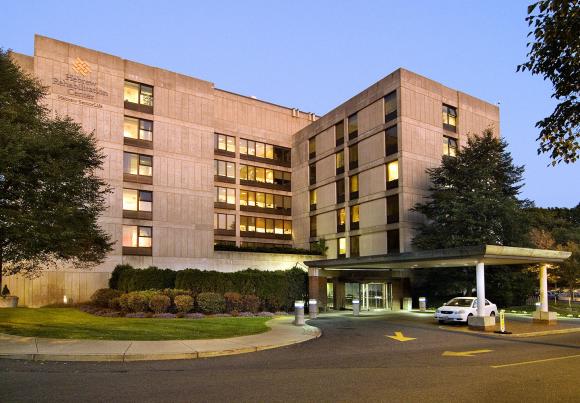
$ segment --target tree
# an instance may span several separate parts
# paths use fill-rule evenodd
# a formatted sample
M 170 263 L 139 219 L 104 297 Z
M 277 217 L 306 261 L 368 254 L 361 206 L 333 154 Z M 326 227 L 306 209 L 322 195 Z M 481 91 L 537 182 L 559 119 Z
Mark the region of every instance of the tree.
M 416 205 L 413 210 L 423 214 L 429 221 L 420 227 L 420 231 L 413 240 L 413 244 L 420 249 L 436 249 L 485 244 L 504 245 L 527 245 L 528 226 L 526 217 L 522 210 L 529 202 L 518 200 L 524 170 L 523 166 L 515 166 L 504 139 L 495 139 L 491 130 L 487 129 L 479 136 L 469 136 L 467 146 L 457 152 L 457 157 L 444 156 L 441 166 L 426 170 L 431 180 L 430 193 L 430 200 Z
M 534 3 L 529 6 L 526 20 L 532 31 L 527 35 L 535 37 L 533 41 L 526 44 L 529 48 L 528 61 L 518 66 L 517 71 L 529 71 L 534 75 L 541 75 L 544 79 L 548 79 L 552 82 L 554 89 L 552 96 L 558 103 L 551 115 L 536 123 L 536 127 L 540 129 L 538 154 L 543 153 L 550 153 L 553 166 L 561 162 L 572 163 L 578 160 L 580 153 L 580 106 L 578 99 L 580 88 L 580 59 L 578 53 L 580 49 L 580 0 L 542 0 Z
M 569 306 L 571 306 L 574 295 L 574 291 L 580 282 L 580 244 L 574 242 L 570 242 L 563 245 L 559 245 L 556 249 L 573 252 L 572 254 L 568 259 L 556 266 L 551 270 L 551 274 L 558 280 L 560 284 L 565 284 L 568 288 L 570 293 Z
M 37 80 L 27 75 L 11 59 L 9 53 L 0 49 L 0 287 L 3 274 L 16 274 L 33 275 L 59 263 L 66 263 L 85 268 L 102 261 L 111 248 L 109 236 L 97 225 L 98 218 L 105 208 L 105 195 L 111 190 L 96 174 L 102 167 L 104 156 L 97 146 L 93 136 L 85 134 L 80 126 L 69 118 L 53 117 L 41 102 L 48 92 Z
M 528 220 L 522 209 L 530 202 L 516 198 L 520 191 L 524 167 L 514 165 L 505 141 L 493 137 L 492 131 L 488 129 L 478 136 L 469 136 L 467 146 L 457 152 L 457 157 L 444 156 L 441 166 L 427 170 L 431 183 L 429 201 L 415 205 L 413 210 L 423 214 L 427 219 L 413 240 L 413 245 L 421 249 L 437 249 L 486 244 L 503 245 L 528 245 Z M 435 268 L 416 271 L 415 276 L 417 291 L 431 298 L 432 302 L 440 302 L 456 295 L 471 295 L 474 289 L 474 273 L 472 267 Z M 488 296 L 499 304 L 505 306 L 521 303 L 534 289 L 533 275 L 523 268 L 489 267 L 486 273 L 486 282 L 492 285 Z

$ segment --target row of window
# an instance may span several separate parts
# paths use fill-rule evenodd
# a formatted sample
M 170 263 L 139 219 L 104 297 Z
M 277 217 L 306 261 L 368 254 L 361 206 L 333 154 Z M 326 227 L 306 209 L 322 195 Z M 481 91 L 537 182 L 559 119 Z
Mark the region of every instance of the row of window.
M 246 139 L 239 139 L 239 145 L 240 155 L 289 163 L 291 159 L 291 152 L 289 148 L 274 145 Z M 214 149 L 224 151 L 231 153 L 235 153 L 236 149 L 235 141 L 236 141 L 234 136 L 217 133 L 215 133 Z
M 240 222 L 239 227 L 241 232 L 252 232 L 268 234 L 288 235 L 292 235 L 292 221 L 288 220 L 267 218 L 263 217 L 243 216 L 240 216 Z M 214 230 L 224 230 L 235 231 L 236 227 L 236 217 L 234 214 L 214 213 Z
M 254 248 L 290 248 L 293 246 L 289 244 L 272 243 L 260 242 L 252 242 L 242 241 L 240 245 L 241 247 Z M 214 240 L 214 246 L 217 245 L 232 246 L 236 246 L 236 242 L 229 240 Z
M 398 195 L 393 195 L 386 198 L 387 219 L 387 223 L 390 224 L 399 222 L 399 199 Z M 350 223 L 349 227 L 350 231 L 359 229 L 360 215 L 360 205 L 354 205 L 349 207 L 350 217 Z M 336 211 L 337 233 L 346 232 L 346 208 L 341 208 Z M 310 237 L 317 237 L 317 216 L 310 216 Z
M 259 167 L 248 165 L 240 164 L 240 179 L 242 180 L 258 182 L 262 183 L 266 183 L 289 186 L 291 182 L 291 173 L 289 172 L 266 168 Z
M 397 160 L 389 162 L 386 166 L 386 176 L 387 180 L 386 185 L 387 190 L 393 189 L 398 187 L 399 172 L 398 161 Z M 359 174 L 349 176 L 349 188 L 350 200 L 356 200 L 359 196 Z M 345 201 L 345 179 L 340 179 L 335 182 L 336 186 L 336 204 L 341 203 Z M 310 209 L 312 211 L 316 210 L 317 200 L 317 189 L 313 189 L 309 191 Z
M 246 206 L 270 209 L 291 209 L 291 197 L 282 195 L 246 190 L 242 189 L 240 192 L 240 206 Z M 214 186 L 214 202 L 236 205 L 236 190 L 232 188 L 227 188 L 218 186 Z

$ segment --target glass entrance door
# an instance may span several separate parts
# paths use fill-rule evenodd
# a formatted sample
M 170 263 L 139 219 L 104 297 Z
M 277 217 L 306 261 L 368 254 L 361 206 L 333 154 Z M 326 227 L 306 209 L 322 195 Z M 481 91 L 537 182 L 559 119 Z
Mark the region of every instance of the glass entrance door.
M 390 308 L 389 299 L 389 289 L 388 284 L 384 283 L 366 283 L 361 285 L 361 292 L 362 296 L 361 301 L 362 309 L 365 310 L 386 309 Z

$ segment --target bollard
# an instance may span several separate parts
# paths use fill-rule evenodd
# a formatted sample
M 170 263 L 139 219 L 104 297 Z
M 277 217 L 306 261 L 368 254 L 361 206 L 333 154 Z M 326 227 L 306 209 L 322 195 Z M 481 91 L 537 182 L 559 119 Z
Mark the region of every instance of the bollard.
M 419 308 L 421 312 L 425 312 L 426 310 L 426 298 L 424 297 L 419 297 Z
M 360 312 L 360 300 L 356 299 L 354 299 L 352 300 L 353 312 L 353 316 L 359 316 Z
M 294 307 L 295 309 L 295 318 L 294 325 L 298 326 L 302 326 L 305 324 L 304 315 L 304 302 L 302 301 L 295 301 Z
M 316 319 L 317 317 L 318 311 L 318 307 L 317 300 L 315 299 L 310 299 L 309 302 L 309 315 L 310 319 Z
M 499 313 L 500 325 L 500 329 L 499 331 L 495 331 L 495 333 L 504 334 L 513 334 L 510 332 L 506 331 L 505 324 L 505 310 L 501 309 Z

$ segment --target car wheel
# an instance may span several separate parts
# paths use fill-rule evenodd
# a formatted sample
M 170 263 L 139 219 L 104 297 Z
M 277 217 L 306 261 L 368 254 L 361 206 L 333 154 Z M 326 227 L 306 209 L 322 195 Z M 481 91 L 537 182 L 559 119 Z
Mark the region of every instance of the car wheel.
M 467 316 L 465 323 L 468 323 L 469 319 L 469 317 L 473 317 L 473 314 L 471 313 L 470 312 Z

